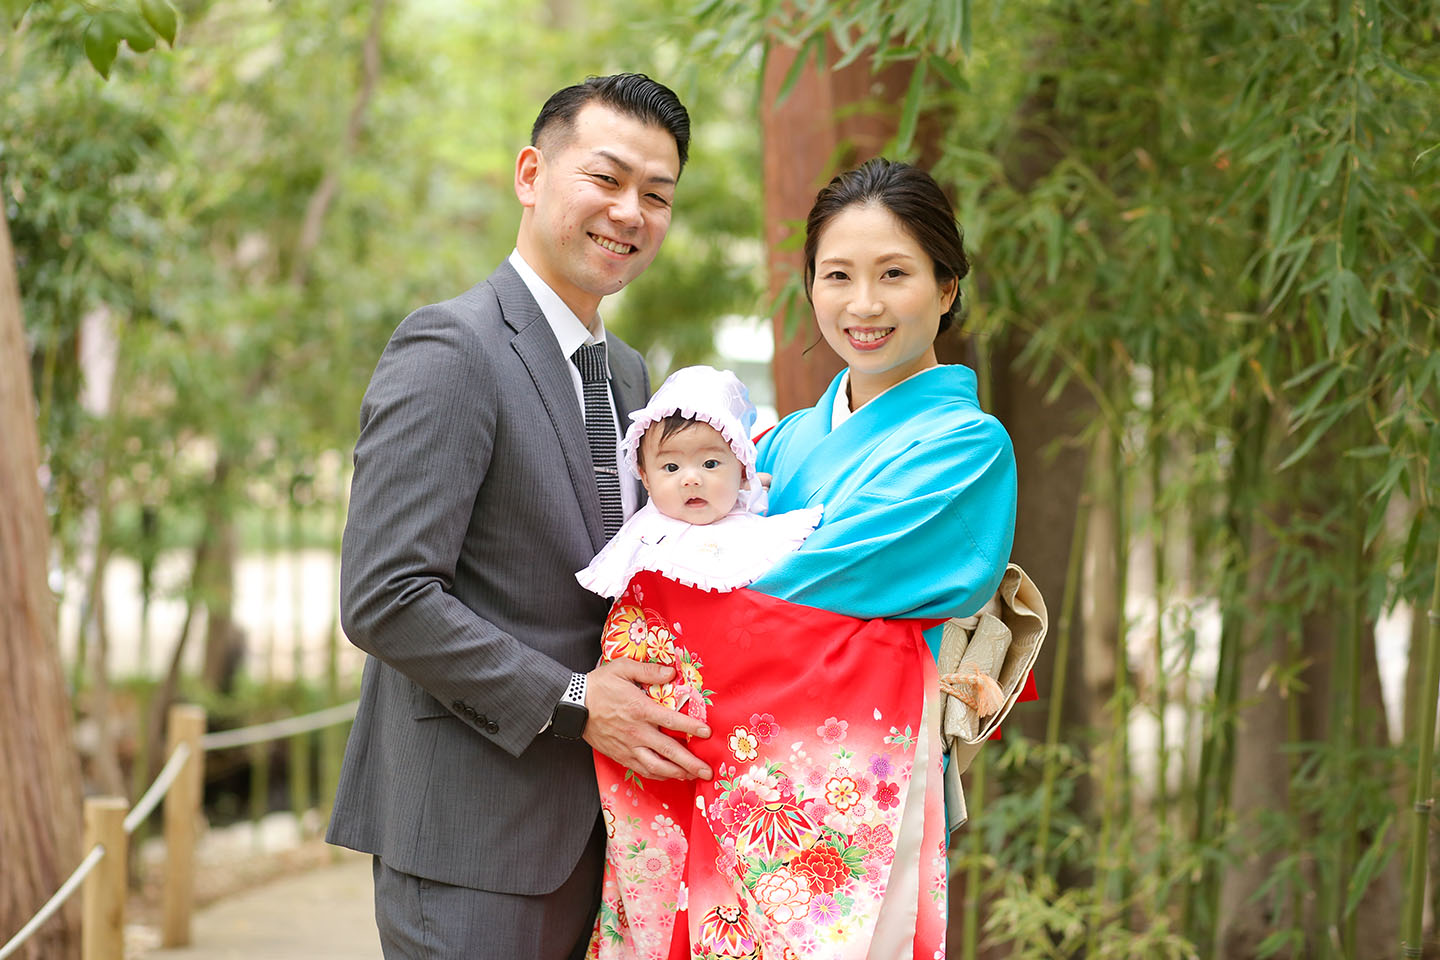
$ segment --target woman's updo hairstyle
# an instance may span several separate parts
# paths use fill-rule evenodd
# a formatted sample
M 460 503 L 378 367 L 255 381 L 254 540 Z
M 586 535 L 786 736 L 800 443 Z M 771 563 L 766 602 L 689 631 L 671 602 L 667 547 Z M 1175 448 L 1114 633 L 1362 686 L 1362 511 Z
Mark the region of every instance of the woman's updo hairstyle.
M 957 282 L 968 275 L 969 265 L 964 251 L 962 235 L 949 202 L 937 183 L 928 173 L 910 165 L 875 157 L 854 169 L 836 176 L 819 192 L 807 218 L 805 245 L 805 292 L 809 299 L 814 284 L 819 236 L 833 218 L 851 206 L 874 204 L 886 208 L 932 259 L 937 282 L 943 285 L 954 279 L 958 290 L 949 310 L 940 318 L 938 332 L 943 333 L 953 325 L 962 305 Z

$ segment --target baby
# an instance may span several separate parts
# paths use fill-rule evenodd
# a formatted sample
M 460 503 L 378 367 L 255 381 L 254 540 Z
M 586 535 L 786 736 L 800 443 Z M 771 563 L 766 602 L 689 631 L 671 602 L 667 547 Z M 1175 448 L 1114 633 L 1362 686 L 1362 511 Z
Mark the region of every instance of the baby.
M 683 584 L 708 590 L 731 591 L 754 581 L 783 555 L 798 548 L 821 520 L 821 507 L 799 510 L 772 517 L 765 516 L 766 494 L 755 471 L 756 449 L 750 435 L 757 414 L 744 385 L 730 372 L 696 365 L 672 373 L 645 407 L 634 413 L 620 449 L 622 462 L 642 481 L 650 499 L 577 577 L 582 585 L 601 596 L 616 598 L 638 571 L 654 571 Z

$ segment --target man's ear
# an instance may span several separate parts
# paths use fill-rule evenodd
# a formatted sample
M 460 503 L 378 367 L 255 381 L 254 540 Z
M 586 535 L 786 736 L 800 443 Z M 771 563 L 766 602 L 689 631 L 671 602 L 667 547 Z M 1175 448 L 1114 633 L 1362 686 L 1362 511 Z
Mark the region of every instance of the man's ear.
M 534 206 L 536 201 L 536 185 L 544 159 L 539 149 L 531 144 L 521 150 L 517 156 L 514 180 L 514 187 L 517 198 L 523 207 L 530 208 Z

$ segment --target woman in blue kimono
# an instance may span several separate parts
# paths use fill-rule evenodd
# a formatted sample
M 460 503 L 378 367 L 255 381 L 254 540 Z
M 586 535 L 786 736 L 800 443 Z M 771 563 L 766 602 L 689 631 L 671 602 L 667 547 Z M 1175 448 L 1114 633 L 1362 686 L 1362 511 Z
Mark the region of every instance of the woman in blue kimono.
M 815 407 L 788 416 L 759 442 L 757 469 L 771 474 L 770 514 L 823 507 L 823 521 L 797 551 L 786 554 L 746 587 L 714 593 L 651 571 L 637 573 L 614 604 L 601 640 L 605 651 L 676 665 L 676 683 L 650 694 L 664 699 L 681 683 L 698 692 L 715 736 L 689 745 L 715 769 L 714 781 L 654 782 L 596 763 L 608 838 L 606 885 L 591 954 L 604 960 L 865 960 L 876 957 L 934 960 L 945 955 L 947 862 L 941 780 L 940 691 L 934 654 L 943 620 L 974 614 L 995 593 L 1009 557 L 1015 514 L 1015 467 L 1008 435 L 978 404 L 975 375 L 964 367 L 938 365 L 933 341 L 952 324 L 967 263 L 950 205 L 929 175 L 906 165 L 876 160 L 836 178 L 819 194 L 807 224 L 805 281 L 822 335 L 848 365 Z

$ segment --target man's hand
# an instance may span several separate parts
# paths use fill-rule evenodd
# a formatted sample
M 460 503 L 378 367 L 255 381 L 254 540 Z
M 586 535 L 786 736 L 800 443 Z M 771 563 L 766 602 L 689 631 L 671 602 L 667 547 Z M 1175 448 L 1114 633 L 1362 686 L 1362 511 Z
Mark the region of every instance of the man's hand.
M 594 749 L 649 780 L 712 778 L 712 770 L 665 730 L 706 738 L 710 736 L 710 728 L 701 721 L 663 706 L 647 696 L 643 689 L 645 685 L 670 682 L 676 674 L 673 667 L 621 658 L 603 663 L 587 675 L 586 702 L 589 716 L 583 737 Z

